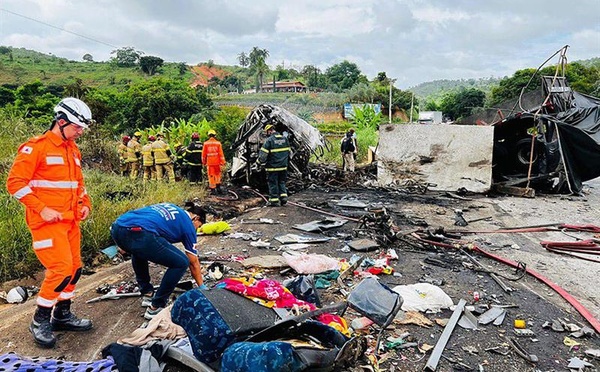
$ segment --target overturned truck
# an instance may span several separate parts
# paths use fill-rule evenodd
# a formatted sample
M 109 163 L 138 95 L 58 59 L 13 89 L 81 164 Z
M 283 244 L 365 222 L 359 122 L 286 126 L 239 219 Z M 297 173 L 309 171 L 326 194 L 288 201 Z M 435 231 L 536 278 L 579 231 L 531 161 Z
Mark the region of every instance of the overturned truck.
M 401 125 L 389 124 L 380 126 L 377 154 L 378 183 L 388 186 L 401 185 L 409 181 L 427 184 L 429 189 L 446 191 L 461 190 L 484 193 L 491 189 L 526 196 L 533 196 L 536 192 L 577 194 L 581 192 L 583 182 L 600 176 L 600 99 L 573 91 L 563 77 L 543 76 L 541 89 L 520 97 L 516 104 L 510 103 L 513 108 L 499 120 L 492 120 L 492 125 Z M 476 121 L 486 123 L 479 116 Z
M 276 131 L 288 137 L 291 149 L 288 169 L 289 175 L 302 177 L 308 174 L 308 165 L 310 158 L 314 155 L 318 157 L 322 155 L 326 144 L 324 138 L 318 130 L 299 117 L 280 107 L 267 104 L 263 104 L 252 110 L 247 116 L 244 122 L 240 127 L 232 147 L 234 154 L 230 176 L 233 183 L 251 186 L 260 190 L 266 190 L 265 174 L 254 166 L 261 148 L 267 137 L 263 130 L 265 126 L 269 124 L 274 126 Z
M 571 89 L 564 78 L 544 76 L 542 80 L 543 94 L 540 99 L 540 105 L 510 115 L 494 123 L 493 182 L 498 185 L 530 187 L 540 191 L 552 193 L 579 193 L 582 189 L 582 182 L 593 179 L 600 176 L 600 99 L 579 93 Z

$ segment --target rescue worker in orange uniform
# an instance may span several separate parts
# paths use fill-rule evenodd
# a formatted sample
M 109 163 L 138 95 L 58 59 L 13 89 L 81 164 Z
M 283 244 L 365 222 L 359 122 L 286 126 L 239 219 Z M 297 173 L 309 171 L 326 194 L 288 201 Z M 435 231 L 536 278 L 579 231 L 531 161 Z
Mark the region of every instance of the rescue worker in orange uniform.
M 122 137 L 122 142 L 118 145 L 117 149 L 118 159 L 119 157 L 120 175 L 124 176 L 128 174 L 129 168 L 127 161 L 127 145 L 130 140 L 130 136 L 126 135 Z
M 202 152 L 202 164 L 207 167 L 207 172 L 209 187 L 211 194 L 216 194 L 220 192 L 221 180 L 221 172 L 222 166 L 226 165 L 226 163 L 221 143 L 216 138 L 216 132 L 212 129 L 208 131 L 209 139 L 204 142 Z
M 91 208 L 91 202 L 85 188 L 81 165 L 81 154 L 75 141 L 92 122 L 92 116 L 89 107 L 79 99 L 69 97 L 60 101 L 54 108 L 55 116 L 50 129 L 43 134 L 30 139 L 19 147 L 17 155 L 7 177 L 7 191 L 25 206 L 25 217 L 32 236 L 33 249 L 37 257 L 46 270 L 36 302 L 37 308 L 29 328 L 36 342 L 43 347 L 53 347 L 57 341 L 52 330 L 86 331 L 92 328 L 91 320 L 78 318 L 71 311 L 71 302 L 74 295 L 76 284 L 80 277 L 82 266 L 80 248 L 81 233 L 79 224 L 89 216 Z
M 127 161 L 129 164 L 130 175 L 130 179 L 137 179 L 139 173 L 140 167 L 141 149 L 141 145 L 139 142 L 142 135 L 141 131 L 136 131 L 134 134 L 132 139 L 128 142 L 127 147 Z
M 152 145 L 152 149 L 154 156 L 154 163 L 156 171 L 156 177 L 158 181 L 162 180 L 165 174 L 167 175 L 169 182 L 175 182 L 175 175 L 173 165 L 173 159 L 171 158 L 172 154 L 169 146 L 164 140 L 164 136 L 162 133 L 158 133 L 155 140 Z
M 152 148 L 153 142 L 157 139 L 151 134 L 148 138 L 148 143 L 141 147 L 142 160 L 143 174 L 143 181 L 144 183 L 149 180 L 155 180 L 157 179 L 155 166 L 154 161 L 154 154 Z

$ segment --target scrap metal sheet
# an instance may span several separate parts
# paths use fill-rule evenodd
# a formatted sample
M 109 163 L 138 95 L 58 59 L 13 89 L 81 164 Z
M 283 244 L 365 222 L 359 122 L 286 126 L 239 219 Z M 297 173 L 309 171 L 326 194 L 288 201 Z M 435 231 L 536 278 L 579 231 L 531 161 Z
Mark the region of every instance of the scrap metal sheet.
M 401 185 L 408 180 L 431 183 L 430 190 L 453 191 L 463 187 L 472 192 L 485 192 L 490 189 L 492 180 L 493 127 L 483 126 L 441 125 L 403 125 L 390 124 L 380 126 L 380 139 L 377 151 L 378 167 L 378 181 L 382 186 Z

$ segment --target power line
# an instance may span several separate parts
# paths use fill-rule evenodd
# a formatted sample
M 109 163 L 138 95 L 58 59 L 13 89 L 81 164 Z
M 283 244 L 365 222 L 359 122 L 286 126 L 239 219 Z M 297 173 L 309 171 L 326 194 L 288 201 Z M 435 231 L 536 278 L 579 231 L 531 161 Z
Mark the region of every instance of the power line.
M 90 37 L 67 30 L 62 28 L 30 17 L 2 8 L 0 8 L 0 11 L 2 11 L 36 22 L 52 28 L 53 28 L 84 38 L 98 43 L 118 49 L 119 47 Z

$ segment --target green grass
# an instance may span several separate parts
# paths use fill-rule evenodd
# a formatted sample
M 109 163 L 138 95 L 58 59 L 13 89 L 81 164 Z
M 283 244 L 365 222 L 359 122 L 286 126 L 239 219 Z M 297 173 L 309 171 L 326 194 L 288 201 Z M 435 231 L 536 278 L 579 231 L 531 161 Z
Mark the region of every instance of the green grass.
M 328 152 L 327 150 L 321 159 L 311 159 L 311 161 L 316 161 L 331 164 L 336 164 L 341 167 L 342 165 L 342 155 L 340 149 L 340 144 L 343 137 L 350 128 L 355 128 L 357 137 L 358 151 L 356 161 L 359 163 L 366 162 L 368 157 L 368 146 L 376 146 L 378 142 L 378 133 L 373 129 L 369 128 L 353 127 L 349 122 L 338 122 L 334 123 L 326 123 L 317 125 L 317 128 L 323 133 L 328 145 Z
M 125 87 L 130 84 L 158 77 L 188 81 L 192 82 L 193 74 L 189 71 L 180 76 L 178 63 L 166 63 L 160 68 L 158 73 L 152 76 L 148 76 L 136 67 L 119 67 L 109 62 L 90 62 L 70 61 L 66 59 L 18 48 L 12 48 L 12 61 L 8 54 L 0 54 L 0 85 L 22 85 L 39 80 L 46 86 L 63 86 L 74 83 L 77 79 L 81 79 L 85 87 Z

